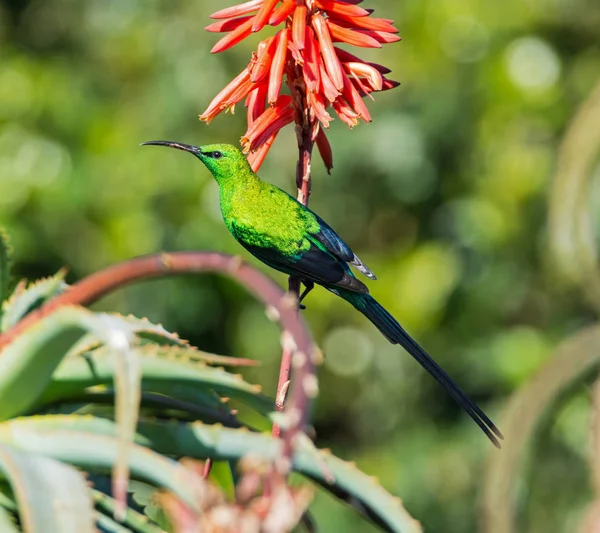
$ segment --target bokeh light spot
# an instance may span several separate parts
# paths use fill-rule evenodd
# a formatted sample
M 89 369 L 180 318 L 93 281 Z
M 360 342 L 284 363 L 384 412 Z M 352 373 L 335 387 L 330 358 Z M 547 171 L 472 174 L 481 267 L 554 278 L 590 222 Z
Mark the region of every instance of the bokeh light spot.
M 373 346 L 368 336 L 360 330 L 354 328 L 344 327 L 334 329 L 324 340 L 325 363 L 330 370 L 336 374 L 342 376 L 353 376 L 358 375 L 366 369 L 372 360 L 373 354 Z
M 542 333 L 529 326 L 516 327 L 501 334 L 492 341 L 490 348 L 496 366 L 504 378 L 512 385 L 518 385 L 527 379 L 545 360 L 550 350 L 549 342 Z
M 537 91 L 549 89 L 556 83 L 560 75 L 561 66 L 559 58 L 553 48 L 543 40 L 536 37 L 523 37 L 512 42 L 508 47 L 505 55 L 506 67 L 511 81 L 519 88 L 526 91 Z

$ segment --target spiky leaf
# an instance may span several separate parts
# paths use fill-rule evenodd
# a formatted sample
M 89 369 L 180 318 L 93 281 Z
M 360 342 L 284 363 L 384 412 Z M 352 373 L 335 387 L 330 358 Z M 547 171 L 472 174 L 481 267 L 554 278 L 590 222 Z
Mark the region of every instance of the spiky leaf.
M 420 526 L 404 509 L 400 500 L 386 492 L 377 481 L 358 470 L 355 465 L 343 461 L 327 452 L 318 451 L 308 438 L 302 438 L 294 458 L 294 469 L 312 479 L 339 498 L 351 503 L 355 508 L 386 529 L 394 532 L 421 532 Z M 238 459 L 248 454 L 272 461 L 280 451 L 280 441 L 273 440 L 270 435 L 249 432 L 245 429 L 232 429 L 198 423 L 186 424 L 177 423 L 153 424 L 141 423 L 138 427 L 138 432 L 152 442 L 152 447 L 162 453 L 201 458 L 210 457 L 223 460 Z
M 122 525 L 128 527 L 130 530 L 141 533 L 162 533 L 162 530 L 158 527 L 150 523 L 145 515 L 139 513 L 130 508 L 128 508 L 123 517 L 122 521 Z M 102 512 L 110 517 L 114 515 L 118 508 L 116 501 L 113 498 L 102 492 L 97 490 L 93 490 L 93 499 L 97 506 Z
M 12 518 L 10 513 L 6 510 L 0 506 L 0 530 L 4 533 L 20 533 L 20 532 Z
M 169 332 L 161 325 L 152 323 L 145 318 L 141 319 L 130 315 L 123 315 L 116 313 L 105 313 L 104 315 L 119 322 L 122 329 L 134 334 L 143 340 L 149 341 L 163 345 L 175 346 L 177 345 L 183 349 L 192 349 L 188 346 L 187 341 L 181 339 L 177 334 Z M 68 352 L 68 357 L 78 357 L 99 348 L 101 345 L 96 336 L 89 334 L 79 339 Z
M 229 373 L 220 368 L 215 368 L 199 362 L 185 361 L 174 355 L 173 349 L 165 346 L 146 345 L 138 349 L 141 364 L 142 384 L 144 390 L 158 392 L 186 401 L 192 402 L 201 399 L 196 394 L 201 391 L 206 395 L 214 391 L 224 396 L 238 399 L 264 415 L 270 414 L 274 409 L 274 402 L 259 393 L 260 387 L 245 382 L 241 376 Z M 53 402 L 66 399 L 73 395 L 79 394 L 86 388 L 99 385 L 109 385 L 116 370 L 117 357 L 108 348 L 92 352 L 87 358 L 68 358 L 58 367 L 52 378 L 52 382 L 42 399 L 42 403 Z M 212 398 L 213 408 L 217 408 L 220 400 Z M 181 397 L 196 390 L 193 398 Z
M 9 418 L 28 410 L 41 395 L 49 383 L 54 370 L 74 343 L 84 335 L 92 332 L 100 339 L 111 345 L 126 342 L 130 331 L 122 328 L 120 322 L 115 318 L 100 314 L 95 314 L 81 308 L 71 307 L 62 307 L 50 315 L 41 319 L 16 338 L 2 350 L 0 360 L 0 398 L 10 398 L 10 402 L 0 402 L 0 420 Z
M 107 345 L 114 357 L 115 367 L 110 379 L 115 381 L 116 397 L 116 417 L 119 423 L 119 456 L 115 464 L 114 491 L 123 513 L 126 499 L 125 489 L 128 476 L 127 457 L 129 444 L 132 440 L 138 415 L 140 391 L 139 366 L 136 351 L 129 348 L 133 337 L 130 324 L 114 316 L 92 313 L 81 308 L 63 307 L 38 321 L 3 349 L 0 359 L 0 397 L 10 398 L 10 402 L 0 402 L 0 419 L 5 419 L 28 410 L 39 398 L 48 384 L 53 371 L 75 342 L 90 333 Z
M 389 532 L 416 533 L 421 531 L 420 525 L 403 508 L 401 501 L 384 490 L 376 480 L 359 471 L 354 465 L 345 462 L 326 452 L 317 450 L 307 437 L 300 439 L 294 459 L 293 469 L 308 477 L 339 498 L 350 503 L 360 511 Z M 137 441 L 150 446 L 159 453 L 180 457 L 184 456 L 201 459 L 210 457 L 216 460 L 226 460 L 239 459 L 249 454 L 271 462 L 280 452 L 281 442 L 266 434 L 251 432 L 245 429 L 232 429 L 195 423 L 155 422 L 139 422 Z M 56 438 L 60 435 L 90 435 L 97 434 L 98 438 L 113 434 L 116 430 L 112 422 L 91 417 L 63 416 L 46 416 L 37 418 L 11 421 L 0 424 L 0 442 L 4 439 L 5 431 L 31 450 L 38 451 L 39 445 L 32 436 L 37 434 L 52 435 Z M 56 457 L 53 445 L 48 452 L 50 456 Z M 69 460 L 61 454 L 60 459 L 74 462 L 74 454 Z
M 4 444 L 0 449 L 0 468 L 11 484 L 19 509 L 20 519 L 26 531 L 33 533 L 94 533 L 95 529 L 91 493 L 83 476 L 74 468 L 49 458 L 19 450 Z
M 1 331 L 6 331 L 12 327 L 24 317 L 29 312 L 36 307 L 65 290 L 67 286 L 64 282 L 65 271 L 61 270 L 55 275 L 38 281 L 31 284 L 25 289 L 18 287 L 10 298 L 5 302 L 1 325 Z
M 91 417 L 72 416 L 50 416 L 28 417 L 0 423 L 0 443 L 12 445 L 26 451 L 38 454 L 81 467 L 87 470 L 103 472 L 109 471 L 117 460 L 119 452 L 119 442 L 116 437 L 117 429 L 114 423 L 110 420 Z M 205 494 L 205 484 L 203 480 L 180 464 L 140 445 L 130 445 L 128 456 L 128 465 L 134 476 L 171 491 L 196 512 L 201 512 L 200 504 Z M 150 444 L 144 437 L 138 437 L 138 442 L 145 445 Z

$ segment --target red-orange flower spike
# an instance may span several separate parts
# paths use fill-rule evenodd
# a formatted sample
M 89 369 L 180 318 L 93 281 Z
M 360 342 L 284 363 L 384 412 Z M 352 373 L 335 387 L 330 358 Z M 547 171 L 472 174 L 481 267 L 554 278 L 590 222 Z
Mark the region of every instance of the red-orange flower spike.
M 211 53 L 217 53 L 225 50 L 233 46 L 241 41 L 252 33 L 251 29 L 253 24 L 254 16 L 239 26 L 217 42 L 211 50 Z
M 380 31 L 360 29 L 356 29 L 355 31 L 364 35 L 372 38 L 378 41 L 379 43 L 388 44 L 400 41 L 401 37 L 392 33 L 384 32 Z
M 294 11 L 292 25 L 292 39 L 298 50 L 303 50 L 305 46 L 306 22 L 307 9 L 305 5 L 298 5 Z
M 340 93 L 336 88 L 330 78 L 326 71 L 322 62 L 319 62 L 319 67 L 321 84 L 323 93 L 327 99 L 331 102 L 336 100 Z
M 307 95 L 308 104 L 312 115 L 322 123 L 325 127 L 329 127 L 329 124 L 332 118 L 329 114 L 326 109 L 326 102 L 324 98 L 318 93 L 309 92 Z
M 343 27 L 361 29 L 367 29 L 393 33 L 397 33 L 398 31 L 387 19 L 373 18 L 374 17 L 347 18 L 336 16 L 332 17 L 329 17 L 329 20 Z
M 278 32 L 276 39 L 276 46 L 270 71 L 269 79 L 268 100 L 269 104 L 274 105 L 278 98 L 283 78 L 283 75 L 288 48 L 288 39 L 289 31 L 287 28 Z
M 257 32 L 261 30 L 267 22 L 271 16 L 279 0 L 264 0 L 255 18 L 254 24 L 252 26 L 252 32 Z
M 204 29 L 210 32 L 227 32 L 232 31 L 239 27 L 243 23 L 252 18 L 252 16 L 247 16 L 231 19 L 218 21 L 207 26 Z
M 261 115 L 262 115 L 266 108 L 266 97 L 268 88 L 267 84 L 262 84 L 248 94 L 246 101 L 246 105 L 248 109 L 247 120 L 249 126 Z
M 251 0 L 240 4 L 222 9 L 212 15 L 217 21 L 206 27 L 209 32 L 229 32 L 219 40 L 211 51 L 215 53 L 226 50 L 266 25 L 277 26 L 283 23 L 285 27 L 276 34 L 261 41 L 248 66 L 214 98 L 200 118 L 208 122 L 218 114 L 245 99 L 248 127 L 242 143 L 254 170 L 258 169 L 281 128 L 295 119 L 300 130 L 309 131 L 328 170 L 332 164 L 331 147 L 322 128 L 327 127 L 332 119 L 328 109 L 332 108 L 339 119 L 351 127 L 356 126 L 360 118 L 370 122 L 370 115 L 363 98 L 372 98 L 372 92 L 390 90 L 399 83 L 384 77 L 391 71 L 384 66 L 364 61 L 355 55 L 334 46 L 335 41 L 362 47 L 380 48 L 384 44 L 400 40 L 392 20 L 372 17 L 373 10 L 359 7 L 361 0 Z M 293 96 L 280 95 L 284 79 Z
M 247 68 L 246 68 L 219 93 L 217 95 L 210 104 L 208 108 L 200 115 L 200 119 L 205 120 L 207 123 L 229 105 L 225 102 L 229 101 L 232 94 L 238 89 L 240 85 L 244 85 L 250 78 L 250 74 Z
M 330 33 L 328 29 L 326 21 L 319 13 L 312 16 L 312 23 L 318 39 L 325 67 L 331 79 L 338 90 L 342 89 L 343 85 L 342 70 L 339 59 L 335 53 Z
M 333 158 L 332 149 L 323 128 L 319 128 L 316 138 L 316 142 L 319 153 L 325 165 L 328 174 L 331 174 L 331 170 L 333 167 Z
M 247 159 L 251 167 L 255 173 L 259 169 L 263 162 L 270 148 L 279 133 L 279 129 L 261 146 L 256 150 L 248 154 Z
M 241 16 L 258 10 L 264 0 L 251 0 L 251 1 L 241 4 L 223 9 L 209 16 L 213 19 L 223 19 Z
M 275 115 L 273 119 L 266 123 L 264 129 L 257 131 L 252 139 L 250 139 L 249 149 L 252 151 L 257 149 L 265 143 L 270 138 L 294 120 L 294 110 L 290 107 L 286 107 Z
M 284 0 L 281 6 L 276 9 L 273 13 L 269 20 L 269 24 L 273 26 L 277 26 L 286 20 L 294 11 L 296 7 L 296 0 Z
M 314 37 L 314 33 L 310 26 L 306 26 L 305 31 L 305 47 L 303 55 L 304 57 L 303 74 L 304 80 L 308 90 L 315 93 L 318 89 L 321 81 L 319 65 L 321 61 L 318 48 Z
M 364 17 L 369 15 L 368 11 L 362 8 L 352 5 L 348 2 L 341 2 L 334 0 L 316 0 L 315 2 L 318 7 L 329 14 L 336 15 L 340 15 L 353 18 L 358 17 Z
M 351 77 L 351 82 L 357 90 L 359 95 L 363 98 L 366 96 L 370 98 L 370 99 L 374 101 L 372 94 L 373 90 L 369 85 L 365 85 L 361 79 L 361 78 L 357 77 L 354 73 L 350 72 Z
M 272 124 L 280 121 L 285 123 L 285 125 L 293 120 L 293 110 L 290 106 L 291 102 L 291 97 L 286 95 L 281 95 L 274 106 L 267 108 L 265 112 L 250 125 L 246 133 L 242 138 L 241 143 L 247 150 L 250 149 L 250 145 L 256 137 L 272 126 Z M 292 113 L 291 119 L 287 122 L 285 122 L 289 115 L 290 110 Z
M 344 98 L 366 123 L 371 121 L 370 114 L 362 98 L 346 74 L 343 72 L 344 86 L 342 91 L 342 95 Z
M 360 47 L 379 48 L 382 46 L 378 40 L 371 35 L 367 35 L 356 30 L 345 28 L 334 23 L 330 20 L 326 21 L 332 40 L 339 42 L 345 42 L 352 45 Z
M 400 86 L 400 82 L 384 78 L 383 83 L 382 91 L 384 91 L 392 89 L 397 87 Z
M 383 77 L 379 71 L 373 67 L 363 62 L 349 62 L 344 64 L 348 71 L 356 76 L 361 76 L 366 78 L 369 82 L 373 90 L 377 91 L 381 91 L 383 84 Z
M 273 58 L 276 42 L 274 36 L 258 43 L 256 60 L 251 69 L 251 82 L 256 83 L 264 78 L 269 72 Z
M 358 123 L 358 116 L 349 106 L 343 99 L 339 98 L 331 104 L 334 110 L 342 122 L 343 122 L 351 128 L 355 127 Z

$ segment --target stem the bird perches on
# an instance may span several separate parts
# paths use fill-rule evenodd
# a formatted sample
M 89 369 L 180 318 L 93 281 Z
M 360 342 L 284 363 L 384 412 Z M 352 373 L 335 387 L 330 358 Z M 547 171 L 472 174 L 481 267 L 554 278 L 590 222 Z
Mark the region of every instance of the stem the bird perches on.
M 312 151 L 319 126 L 315 119 L 311 120 L 307 105 L 306 90 L 302 75 L 298 66 L 289 62 L 286 71 L 287 79 L 292 95 L 295 112 L 296 132 L 298 147 L 298 159 L 296 170 L 297 200 L 304 205 L 308 205 L 311 189 L 311 163 Z M 284 408 L 287 391 L 290 381 L 292 364 L 293 350 L 290 346 L 284 345 L 282 353 L 276 398 L 276 409 L 280 411 Z M 301 281 L 297 278 L 290 276 L 288 283 L 288 291 L 297 301 L 300 294 Z M 272 432 L 273 436 L 278 437 L 280 433 L 280 427 L 274 423 Z

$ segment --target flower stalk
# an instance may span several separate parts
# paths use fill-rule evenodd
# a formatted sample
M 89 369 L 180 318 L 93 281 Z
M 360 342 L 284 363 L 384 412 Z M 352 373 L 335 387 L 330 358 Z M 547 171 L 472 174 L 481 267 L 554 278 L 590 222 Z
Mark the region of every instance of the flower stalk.
M 243 101 L 247 111 L 247 130 L 240 142 L 254 172 L 260 168 L 280 130 L 294 121 L 298 148 L 298 159 L 296 171 L 297 200 L 307 206 L 311 191 L 311 160 L 314 144 L 329 174 L 333 166 L 333 151 L 325 131 L 335 116 L 352 129 L 361 121 L 370 122 L 372 118 L 364 101 L 365 96 L 373 99 L 372 93 L 391 89 L 400 84 L 385 77 L 391 71 L 382 65 L 364 61 L 333 43 L 342 43 L 365 48 L 381 48 L 383 44 L 400 41 L 392 20 L 372 17 L 373 11 L 357 6 L 363 0 L 251 0 L 244 3 L 222 9 L 210 16 L 215 22 L 206 27 L 206 31 L 227 33 L 211 48 L 213 53 L 225 51 L 266 26 L 285 25 L 276 34 L 260 41 L 247 66 L 211 102 L 199 118 L 208 123 L 221 112 L 235 109 L 235 105 Z M 278 383 L 276 408 L 282 411 L 291 374 L 293 346 L 284 345 Z M 301 281 L 290 276 L 288 290 L 297 299 L 300 293 Z M 275 424 L 272 434 L 279 436 L 279 428 Z M 290 94 L 281 94 L 285 85 Z

